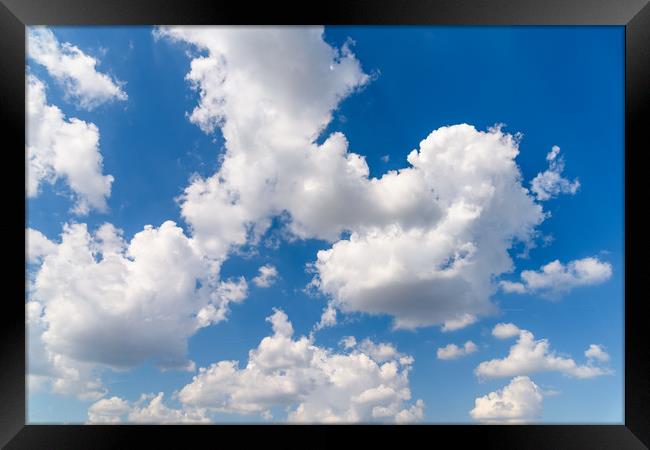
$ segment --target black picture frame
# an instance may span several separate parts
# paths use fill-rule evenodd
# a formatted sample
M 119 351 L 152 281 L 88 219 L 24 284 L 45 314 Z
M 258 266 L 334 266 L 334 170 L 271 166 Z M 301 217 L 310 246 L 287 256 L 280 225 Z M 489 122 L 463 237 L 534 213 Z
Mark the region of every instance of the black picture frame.
M 446 441 L 461 449 L 475 443 L 487 448 L 512 449 L 634 449 L 650 447 L 650 360 L 645 291 L 642 285 L 648 264 L 640 264 L 645 237 L 642 202 L 643 194 L 642 155 L 650 148 L 647 128 L 650 97 L 650 7 L 647 0 L 421 0 L 417 1 L 361 0 L 332 0 L 318 4 L 307 2 L 267 2 L 253 5 L 246 2 L 224 2 L 187 0 L 0 0 L 0 116 L 5 144 L 4 199 L 15 213 L 4 216 L 13 219 L 3 227 L 11 232 L 4 243 L 16 243 L 4 269 L 6 283 L 13 288 L 4 296 L 0 345 L 0 444 L 9 449 L 133 448 L 139 440 L 147 446 L 185 448 L 197 439 L 219 445 L 233 438 L 245 444 L 254 438 L 288 447 L 313 448 L 340 445 L 343 433 L 361 434 L 366 446 L 390 443 L 420 442 L 438 445 Z M 625 25 L 625 408 L 624 425 L 531 425 L 509 426 L 485 425 L 345 426 L 283 426 L 279 425 L 171 426 L 113 425 L 109 426 L 45 425 L 26 425 L 25 388 L 25 309 L 18 291 L 24 288 L 24 275 L 17 261 L 24 261 L 24 224 L 18 220 L 19 213 L 25 218 L 24 192 L 19 189 L 25 173 L 17 168 L 26 162 L 20 149 L 25 137 L 25 25 L 255 24 L 324 24 L 524 25 Z

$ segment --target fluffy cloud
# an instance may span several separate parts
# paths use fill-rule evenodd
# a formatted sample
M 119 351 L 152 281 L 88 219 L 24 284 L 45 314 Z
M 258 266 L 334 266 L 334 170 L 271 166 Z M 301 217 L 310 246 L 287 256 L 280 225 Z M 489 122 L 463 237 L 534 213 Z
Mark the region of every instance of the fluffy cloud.
M 114 397 L 102 399 L 91 405 L 88 411 L 88 419 L 89 423 L 100 423 L 105 424 L 114 423 L 118 423 L 122 421 L 122 417 L 128 413 L 130 409 L 128 402 L 118 397 Z
M 54 353 L 47 348 L 42 338 L 43 334 L 47 329 L 47 324 L 43 318 L 43 306 L 38 302 L 29 300 L 26 304 L 27 355 L 27 376 L 28 392 L 33 393 L 44 391 L 67 395 L 73 395 L 82 400 L 96 400 L 106 394 L 106 390 L 94 369 L 93 364 L 73 360 L 65 355 Z
M 322 330 L 321 329 L 335 326 L 337 323 L 337 310 L 333 306 L 331 302 L 329 302 L 323 311 L 320 318 L 319 322 L 314 326 L 314 331 Z
M 500 281 L 502 290 L 508 293 L 540 293 L 543 297 L 555 298 L 570 291 L 576 287 L 601 284 L 609 279 L 612 274 L 612 267 L 610 263 L 600 261 L 597 257 L 589 257 L 571 261 L 565 265 L 557 259 L 543 266 L 537 271 L 526 270 L 521 272 L 521 282 Z
M 585 356 L 589 359 L 596 360 L 600 362 L 609 362 L 610 358 L 609 354 L 604 350 L 603 346 L 595 344 L 591 344 L 585 352 Z
M 28 228 L 26 231 L 26 258 L 28 262 L 32 263 L 40 261 L 45 256 L 55 251 L 56 249 L 56 244 L 51 241 L 39 231 L 34 229 Z
M 576 179 L 572 182 L 567 179 L 562 177 L 562 173 L 564 169 L 564 161 L 562 156 L 558 156 L 560 151 L 559 146 L 553 146 L 551 151 L 548 153 L 546 158 L 549 163 L 549 167 L 546 171 L 539 173 L 531 182 L 531 190 L 536 196 L 538 200 L 543 201 L 549 200 L 561 194 L 575 194 L 580 186 L 578 179 Z
M 492 333 L 493 336 L 499 339 L 505 339 L 517 336 L 520 334 L 521 330 L 515 324 L 511 323 L 499 323 L 493 328 Z
M 464 328 L 474 323 L 478 320 L 476 316 L 468 313 L 464 313 L 456 316 L 456 318 L 444 321 L 440 331 L 444 332 L 448 332 L 453 331 Z
M 253 283 L 259 287 L 269 287 L 276 282 L 278 276 L 278 272 L 276 267 L 272 265 L 264 265 L 259 268 L 259 274 L 252 279 Z
M 350 422 L 418 420 L 422 418 L 424 405 L 421 400 L 409 406 L 407 402 L 411 397 L 408 380 L 412 358 L 401 355 L 390 344 L 377 344 L 365 339 L 357 349 L 356 341 L 349 341 L 348 353 L 338 353 L 316 346 L 310 337 L 293 338 L 293 328 L 285 313 L 277 309 L 267 320 L 272 324 L 273 334 L 262 339 L 258 347 L 250 351 L 247 366 L 239 369 L 237 361 L 220 361 L 200 370 L 191 382 L 179 391 L 178 398 L 186 408 L 202 408 L 212 411 L 246 414 L 259 413 L 269 418 L 271 407 L 282 406 L 287 409 L 289 422 Z
M 120 86 L 122 82 L 115 81 L 105 74 L 98 72 L 96 68 L 98 60 L 84 53 L 77 47 L 69 43 L 60 43 L 50 29 L 43 27 L 29 27 L 27 35 L 27 52 L 29 58 L 45 67 L 50 75 L 62 85 L 68 98 L 76 102 L 79 107 L 89 110 L 112 100 L 127 100 L 127 95 Z
M 518 153 L 516 140 L 496 127 L 483 133 L 466 124 L 437 129 L 420 144 L 420 148 L 410 153 L 408 160 L 413 167 L 371 180 L 371 184 L 381 186 L 388 180 L 385 191 L 397 193 L 401 180 L 418 180 L 406 191 L 413 195 L 423 191 L 427 194 L 415 202 L 417 211 L 436 210 L 437 214 L 419 219 L 420 224 L 409 223 L 408 215 L 400 215 L 392 219 L 397 223 L 381 227 L 369 227 L 352 233 L 348 239 L 338 241 L 328 250 L 320 251 L 317 256 L 318 284 L 322 291 L 331 295 L 342 310 L 392 314 L 397 328 L 409 328 L 441 323 L 447 331 L 475 322 L 477 316 L 491 314 L 495 309 L 489 298 L 494 291 L 493 278 L 513 268 L 508 250 L 515 239 L 529 239 L 531 231 L 543 218 L 541 209 L 520 185 L 520 173 L 513 159 Z M 401 196 L 407 204 L 412 197 L 406 194 Z
M 485 423 L 496 424 L 500 423 L 515 424 L 525 423 L 534 421 L 540 417 L 542 412 L 543 395 L 541 389 L 531 380 L 525 376 L 519 376 L 512 379 L 508 385 L 501 389 L 475 399 L 475 406 L 470 412 L 471 417 Z
M 355 347 L 357 344 L 356 338 L 353 336 L 347 336 L 340 340 L 340 345 L 344 347 L 345 349 L 349 349 Z
M 330 221 L 323 222 L 318 214 L 329 209 L 341 196 L 334 192 L 329 204 L 313 204 L 313 197 L 291 194 L 313 188 L 318 193 L 322 184 L 345 191 L 367 167 L 361 157 L 345 155 L 346 141 L 342 135 L 331 136 L 321 147 L 313 142 L 328 123 L 338 102 L 368 79 L 347 46 L 340 50 L 331 47 L 322 39 L 323 27 L 173 27 L 157 29 L 156 36 L 189 43 L 207 55 L 194 58 L 187 79 L 200 94 L 200 102 L 189 118 L 206 132 L 212 132 L 217 125 L 221 127 L 227 150 L 219 171 L 207 179 L 197 178 L 185 189 L 181 205 L 183 217 L 191 224 L 195 236 L 209 255 L 221 259 L 233 245 L 240 245 L 258 237 L 270 226 L 270 217 L 286 210 L 304 210 L 304 215 L 294 215 L 293 230 L 309 228 L 332 237 L 337 237 Z
M 142 395 L 137 401 L 132 404 L 118 397 L 114 397 L 107 399 L 102 399 L 92 405 L 88 411 L 88 424 L 104 424 L 128 422 L 130 423 L 153 424 L 203 423 L 209 423 L 210 420 L 202 409 L 190 409 L 184 408 L 176 409 L 168 407 L 164 402 L 164 395 L 162 392 L 155 395 Z
M 492 279 L 513 268 L 507 251 L 515 240 L 528 241 L 545 214 L 521 183 L 521 175 L 514 160 L 518 153 L 518 140 L 497 127 L 484 132 L 466 124 L 440 128 L 429 135 L 408 157 L 409 167 L 372 179 L 364 157 L 349 151 L 346 137 L 338 132 L 325 137 L 322 144 L 315 143 L 341 99 L 369 81 L 349 47 L 333 48 L 324 41 L 322 27 L 260 28 L 196 27 L 167 27 L 156 30 L 156 36 L 188 43 L 203 54 L 194 58 L 187 78 L 201 98 L 189 119 L 208 133 L 220 126 L 227 145 L 220 169 L 212 177 L 194 179 L 181 198 L 182 213 L 201 246 L 216 259 L 224 258 L 232 247 L 255 241 L 269 228 L 272 217 L 288 213 L 287 229 L 296 237 L 324 239 L 333 243 L 332 248 L 317 253 L 315 286 L 334 300 L 332 305 L 340 310 L 393 315 L 396 327 L 407 328 L 439 324 L 449 330 L 468 325 L 480 317 L 496 310 L 489 300 L 495 289 Z M 350 231 L 350 238 L 340 240 L 342 231 Z
M 240 302 L 246 296 L 247 286 L 244 279 L 219 281 L 218 275 L 197 250 L 195 244 L 170 220 L 158 227 L 146 226 L 128 242 L 123 239 L 120 231 L 105 223 L 91 236 L 85 224 L 65 224 L 60 242 L 49 250 L 35 276 L 30 297 L 30 305 L 39 305 L 34 310 L 34 320 L 43 324 L 42 332 L 34 337 L 41 340 L 48 354 L 79 362 L 120 369 L 131 367 L 146 360 L 153 360 L 162 368 L 190 369 L 193 365 L 187 359 L 187 339 L 199 328 L 225 319 L 230 304 Z M 30 362 L 38 357 L 30 352 Z M 33 326 L 35 334 L 39 327 Z
M 76 196 L 75 212 L 79 214 L 87 214 L 91 207 L 103 212 L 107 209 L 106 198 L 110 195 L 113 179 L 112 175 L 102 175 L 102 158 L 99 148 L 99 130 L 94 124 L 85 122 L 76 118 L 66 119 L 63 113 L 58 107 L 47 104 L 44 84 L 34 76 L 28 75 L 27 98 L 27 192 L 30 198 L 38 195 L 40 184 L 45 181 L 51 184 L 62 177 Z
M 572 359 L 559 356 L 550 349 L 550 342 L 546 339 L 535 340 L 534 335 L 526 330 L 520 330 L 517 342 L 511 347 L 508 355 L 502 359 L 497 359 L 481 362 L 475 370 L 475 374 L 480 378 L 491 378 L 510 377 L 520 375 L 527 375 L 538 372 L 553 371 L 577 378 L 590 378 L 613 373 L 610 369 L 594 365 L 590 362 L 585 365 L 579 365 Z M 498 330 L 504 331 L 504 327 L 499 327 Z M 498 325 L 493 332 L 497 329 Z
M 437 349 L 437 358 L 443 360 L 449 360 L 456 359 L 469 354 L 473 353 L 477 351 L 477 346 L 472 341 L 468 341 L 461 347 L 460 347 L 453 343 L 443 347 Z

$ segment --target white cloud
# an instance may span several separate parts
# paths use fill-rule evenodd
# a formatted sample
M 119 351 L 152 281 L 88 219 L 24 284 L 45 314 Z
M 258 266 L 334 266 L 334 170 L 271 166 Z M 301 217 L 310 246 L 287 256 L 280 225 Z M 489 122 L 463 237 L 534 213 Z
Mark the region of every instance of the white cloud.
M 104 103 L 115 100 L 127 100 L 127 95 L 120 86 L 123 82 L 116 81 L 107 75 L 97 71 L 96 67 L 99 61 L 83 52 L 77 47 L 69 43 L 60 43 L 52 31 L 45 27 L 28 27 L 27 38 L 27 49 L 28 57 L 46 68 L 49 74 L 62 85 L 68 98 L 76 103 L 81 108 L 90 110 Z
M 502 359 L 494 359 L 480 363 L 475 370 L 475 374 L 480 378 L 491 378 L 510 377 L 520 375 L 529 375 L 533 373 L 554 371 L 576 378 L 591 378 L 612 373 L 611 369 L 594 365 L 590 362 L 585 365 L 578 365 L 573 359 L 556 355 L 555 351 L 551 351 L 549 341 L 545 339 L 536 340 L 531 332 L 526 330 L 520 330 L 517 342 L 511 347 L 508 355 Z
M 492 329 L 492 335 L 499 339 L 505 339 L 517 336 L 520 334 L 521 330 L 515 324 L 511 323 L 499 323 Z
M 341 345 L 346 349 L 350 349 L 356 346 L 357 344 L 356 338 L 353 336 L 347 336 L 342 339 L 341 338 L 340 345 Z
M 451 329 L 497 310 L 489 300 L 495 289 L 492 278 L 513 269 L 508 250 L 515 240 L 528 241 L 545 214 L 521 184 L 521 174 L 514 160 L 518 153 L 517 139 L 496 127 L 484 133 L 467 124 L 441 128 L 431 133 L 408 157 L 409 167 L 371 179 L 364 157 L 349 151 L 346 137 L 334 132 L 319 146 L 314 140 L 327 125 L 338 102 L 369 79 L 347 46 L 336 50 L 323 41 L 323 27 L 258 28 L 202 27 L 166 27 L 156 30 L 156 36 L 189 43 L 204 54 L 193 59 L 188 79 L 201 98 L 189 119 L 209 133 L 219 125 L 226 141 L 226 152 L 219 170 L 207 179 L 196 177 L 181 197 L 182 215 L 192 227 L 197 242 L 214 258 L 223 259 L 231 247 L 257 241 L 269 227 L 272 217 L 288 213 L 287 229 L 298 238 L 320 238 L 334 243 L 332 247 L 317 254 L 317 288 L 332 298 L 337 309 L 395 316 L 395 327 L 408 328 L 439 324 Z M 350 239 L 340 240 L 342 231 L 351 231 Z
M 476 316 L 472 314 L 464 313 L 459 315 L 452 319 L 446 320 L 441 327 L 441 331 L 446 332 L 453 331 L 464 328 L 474 323 L 478 320 Z
M 437 358 L 443 360 L 450 360 L 459 358 L 475 352 L 477 351 L 477 346 L 472 341 L 468 341 L 461 347 L 460 347 L 453 343 L 443 347 L 437 349 Z
M 336 237 L 330 221 L 321 223 L 320 212 L 336 205 L 312 203 L 313 197 L 300 195 L 308 185 L 318 190 L 321 182 L 336 188 L 339 180 L 351 184 L 367 166 L 356 154 L 347 158 L 344 151 L 345 141 L 343 135 L 334 135 L 325 145 L 317 146 L 314 141 L 320 131 L 328 124 L 339 101 L 369 79 L 347 46 L 340 50 L 330 47 L 323 39 L 323 27 L 165 27 L 157 30 L 156 36 L 190 43 L 207 54 L 193 59 L 187 79 L 200 95 L 200 102 L 189 118 L 208 133 L 219 125 L 226 141 L 226 153 L 219 171 L 207 179 L 197 178 L 185 189 L 181 204 L 183 216 L 192 226 L 196 238 L 211 256 L 221 259 L 233 245 L 240 245 L 260 236 L 270 226 L 270 217 L 289 209 L 294 214 L 293 229 L 318 228 L 320 233 Z M 304 223 L 296 212 L 304 208 Z M 329 202 L 335 202 L 341 197 L 336 195 Z M 339 186 L 345 192 L 345 183 Z
M 163 401 L 164 394 L 161 392 L 156 395 L 142 396 L 128 414 L 128 421 L 134 423 L 163 424 L 192 423 L 209 423 L 210 419 L 205 414 L 205 410 L 188 408 L 174 409 L 166 406 Z
M 511 293 L 540 293 L 543 297 L 555 298 L 572 290 L 577 287 L 600 284 L 608 280 L 612 274 L 612 267 L 610 263 L 600 261 L 597 257 L 588 257 L 571 261 L 565 265 L 557 259 L 543 266 L 537 271 L 526 270 L 521 272 L 521 282 L 501 281 L 501 287 L 504 292 Z
M 543 395 L 541 389 L 531 380 L 525 376 L 519 376 L 512 379 L 508 385 L 503 388 L 476 399 L 475 406 L 470 412 L 471 417 L 484 423 L 493 424 L 517 424 L 533 422 L 541 417 L 543 404 Z
M 27 141 L 26 150 L 28 159 L 27 164 L 27 192 L 29 197 L 37 197 L 41 182 L 53 183 L 62 177 L 76 196 L 74 211 L 78 214 L 87 214 L 91 208 L 104 212 L 107 208 L 106 199 L 111 194 L 112 175 L 102 175 L 102 158 L 99 148 L 99 129 L 92 123 L 88 123 L 76 118 L 67 119 L 58 107 L 47 104 L 44 84 L 34 76 L 29 75 L 27 90 Z
M 396 415 L 395 422 L 399 424 L 411 424 L 415 422 L 419 422 L 423 420 L 424 416 L 424 410 L 425 404 L 423 400 L 419 399 L 412 406 L 407 409 L 404 409 Z
M 546 158 L 549 163 L 549 167 L 546 171 L 539 173 L 531 182 L 531 189 L 539 201 L 546 201 L 558 196 L 560 194 L 569 194 L 574 195 L 580 186 L 578 179 L 575 179 L 573 182 L 561 176 L 564 169 L 564 161 L 562 156 L 558 156 L 560 151 L 559 146 L 553 146 Z
M 589 359 L 594 359 L 600 362 L 609 362 L 610 358 L 609 354 L 604 350 L 603 346 L 595 344 L 591 344 L 585 352 L 585 356 Z
M 323 311 L 320 318 L 319 322 L 314 326 L 314 331 L 322 330 L 321 329 L 335 326 L 337 323 L 337 311 L 333 306 L 331 302 L 330 302 Z
M 88 424 L 113 424 L 126 422 L 144 424 L 168 424 L 191 423 L 210 423 L 210 419 L 205 414 L 205 410 L 183 408 L 177 409 L 171 408 L 164 403 L 164 394 L 161 392 L 156 395 L 142 395 L 137 401 L 132 404 L 118 397 L 113 397 L 109 399 L 102 399 L 91 405 L 88 411 Z
M 89 423 L 100 423 L 104 424 L 115 423 L 119 423 L 123 421 L 123 417 L 129 412 L 130 408 L 128 402 L 118 397 L 112 396 L 114 397 L 101 399 L 90 406 L 88 410 L 88 419 Z
M 73 395 L 82 400 L 96 400 L 106 394 L 106 390 L 94 369 L 92 364 L 76 361 L 64 355 L 51 352 L 46 346 L 42 338 L 43 333 L 47 330 L 47 324 L 43 317 L 43 306 L 38 302 L 29 300 L 26 304 L 27 354 L 27 372 L 28 392 L 32 393 L 39 392 L 50 392 L 67 395 Z
M 179 391 L 178 398 L 186 408 L 202 408 L 214 412 L 269 415 L 271 407 L 284 406 L 288 412 L 288 420 L 294 422 L 351 422 L 417 420 L 422 418 L 423 402 L 419 401 L 412 405 L 407 404 L 411 397 L 408 380 L 412 358 L 404 358 L 389 344 L 377 344 L 365 339 L 359 349 L 350 343 L 352 350 L 346 353 L 338 353 L 316 346 L 310 337 L 293 338 L 293 328 L 285 313 L 277 309 L 267 320 L 272 323 L 273 334 L 262 339 L 258 347 L 250 351 L 247 365 L 240 369 L 237 361 L 220 361 L 200 370 L 191 382 Z
M 402 356 L 392 344 L 388 343 L 375 343 L 366 337 L 359 345 L 358 349 L 369 356 L 377 362 L 383 362 L 395 359 L 397 359 Z
M 55 251 L 57 245 L 51 241 L 38 230 L 27 228 L 26 231 L 26 242 L 27 246 L 26 251 L 26 259 L 31 263 L 40 261 L 45 256 Z
M 318 285 L 322 291 L 332 296 L 337 306 L 344 311 L 361 311 L 373 314 L 389 314 L 395 316 L 395 327 L 410 328 L 442 323 L 444 330 L 456 329 L 476 322 L 478 316 L 491 314 L 497 309 L 489 300 L 494 291 L 492 279 L 513 267 L 508 251 L 514 239 L 528 240 L 531 231 L 543 218 L 541 209 L 527 194 L 519 182 L 520 175 L 514 159 L 518 151 L 515 139 L 496 128 L 483 133 L 466 124 L 437 129 L 407 158 L 413 167 L 397 172 L 390 172 L 380 179 L 371 179 L 371 184 L 380 188 L 389 196 L 398 195 L 404 205 L 412 205 L 421 217 L 402 213 L 394 217 L 391 225 L 360 228 L 347 239 L 336 242 L 331 249 L 320 251 L 317 256 Z M 400 194 L 402 182 L 411 187 Z
M 119 369 L 132 367 L 146 360 L 152 360 L 162 368 L 190 369 L 192 364 L 187 358 L 187 339 L 201 327 L 224 320 L 230 304 L 240 302 L 246 297 L 247 285 L 245 279 L 218 281 L 218 275 L 197 250 L 195 245 L 174 222 L 166 221 L 158 229 L 148 225 L 128 242 L 121 237 L 121 231 L 108 224 L 103 225 L 91 236 L 85 224 L 65 224 L 60 242 L 45 257 L 35 277 L 30 295 L 30 305 L 38 305 L 38 319 L 43 325 L 41 332 L 34 337 L 42 341 L 47 354 L 86 364 Z M 38 357 L 30 351 L 30 363 Z
M 217 284 L 213 296 L 213 301 L 202 307 L 198 312 L 196 316 L 198 327 L 204 327 L 226 320 L 228 314 L 232 303 L 237 304 L 242 302 L 248 296 L 248 285 L 244 277 L 240 277 L 237 281 L 231 280 L 222 281 Z M 216 278 L 211 284 L 215 285 Z
M 269 287 L 276 282 L 278 276 L 278 272 L 276 267 L 272 265 L 264 265 L 259 268 L 259 275 L 252 279 L 253 283 L 259 287 Z

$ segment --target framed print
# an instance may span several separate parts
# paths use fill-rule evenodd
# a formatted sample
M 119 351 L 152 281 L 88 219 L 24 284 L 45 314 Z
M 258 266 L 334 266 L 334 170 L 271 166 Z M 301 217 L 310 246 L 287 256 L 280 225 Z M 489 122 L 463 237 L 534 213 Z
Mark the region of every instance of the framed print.
M 497 448 L 648 448 L 650 388 L 643 288 L 641 186 L 650 65 L 650 8 L 645 1 L 506 2 L 502 1 L 436 2 L 342 1 L 316 7 L 172 2 L 1 1 L 2 116 L 10 157 L 6 193 L 24 223 L 9 227 L 25 272 L 10 258 L 8 283 L 24 289 L 24 305 L 8 294 L 3 319 L 1 441 L 8 448 L 131 448 L 137 438 L 178 449 L 190 440 L 257 437 L 331 448 L 351 433 L 376 442 L 440 438 Z

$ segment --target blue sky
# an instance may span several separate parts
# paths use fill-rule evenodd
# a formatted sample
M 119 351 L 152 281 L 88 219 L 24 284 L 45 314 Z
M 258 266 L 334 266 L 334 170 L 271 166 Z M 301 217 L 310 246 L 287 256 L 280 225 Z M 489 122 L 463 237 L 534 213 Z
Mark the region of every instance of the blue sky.
M 294 329 L 294 339 L 311 334 L 329 300 L 339 305 L 336 324 L 315 331 L 311 345 L 348 355 L 339 343 L 346 336 L 387 343 L 415 360 L 403 367 L 412 398 L 396 401 L 399 409 L 409 410 L 419 398 L 425 403 L 418 420 L 431 423 L 471 423 L 517 419 L 497 411 L 480 412 L 476 399 L 505 388 L 515 376 L 526 376 L 526 389 L 534 391 L 532 407 L 528 398 L 507 398 L 524 411 L 522 420 L 549 423 L 621 423 L 623 419 L 623 294 L 624 290 L 623 217 L 624 35 L 622 27 L 344 27 L 324 28 L 324 47 L 349 48 L 368 80 L 345 94 L 315 141 L 318 146 L 334 131 L 345 134 L 349 151 L 365 156 L 371 178 L 409 166 L 405 157 L 436 129 L 466 122 L 482 132 L 501 122 L 503 133 L 522 133 L 515 161 L 521 172 L 521 185 L 530 189 L 531 180 L 549 168 L 548 153 L 557 145 L 565 166 L 560 174 L 570 187 L 544 201 L 530 193 L 530 199 L 550 215 L 535 226 L 534 246 L 521 258 L 522 243 L 507 247 L 515 269 L 492 280 L 494 288 L 486 300 L 499 307 L 492 314 L 478 315 L 475 323 L 445 333 L 438 322 L 410 329 L 394 329 L 395 313 L 367 314 L 353 298 L 337 298 L 337 291 L 307 292 L 318 250 L 329 250 L 333 244 L 317 234 L 298 240 L 277 216 L 258 242 L 250 241 L 224 256 L 218 280 L 245 278 L 248 286 L 246 298 L 230 305 L 226 318 L 188 334 L 187 355 L 199 369 L 224 360 L 238 360 L 240 370 L 263 338 L 272 334 L 268 318 L 276 308 L 283 310 Z M 194 58 L 219 56 L 211 44 L 202 49 L 192 45 L 204 38 L 169 35 L 155 38 L 152 27 L 56 27 L 50 29 L 60 44 L 69 43 L 98 62 L 94 69 L 110 78 L 129 98 L 112 98 L 90 109 L 74 100 L 75 78 L 45 57 L 27 59 L 27 72 L 46 85 L 47 104 L 57 106 L 67 118 L 75 117 L 98 127 L 101 173 L 114 176 L 104 212 L 94 207 L 85 215 L 74 214 L 69 178 L 62 174 L 54 183 L 43 181 L 37 195 L 29 196 L 26 228 L 40 231 L 56 247 L 65 223 L 85 223 L 91 233 L 107 222 L 122 230 L 127 243 L 147 224 L 157 228 L 170 219 L 190 238 L 203 239 L 182 213 L 180 196 L 196 175 L 207 178 L 220 169 L 221 159 L 230 150 L 219 128 L 207 132 L 190 116 L 208 88 L 208 77 L 194 90 L 186 78 Z M 52 354 L 62 354 L 101 380 L 103 399 L 120 398 L 123 412 L 137 407 L 139 395 L 162 392 L 169 410 L 186 411 L 197 406 L 172 394 L 193 382 L 199 371 L 161 370 L 154 354 L 124 369 L 84 359 L 51 336 L 43 345 Z M 518 337 L 498 339 L 491 334 L 496 323 L 511 323 L 549 342 L 555 357 L 573 359 L 578 366 L 601 368 L 597 375 L 580 377 L 565 369 L 525 370 L 483 380 L 474 372 L 481 362 L 505 358 Z M 89 422 L 89 409 L 102 398 L 54 388 L 47 383 L 57 377 L 45 371 L 43 385 L 28 392 L 28 420 L 32 423 Z M 588 273 L 584 278 L 548 281 L 548 287 L 511 293 L 499 288 L 499 280 L 520 281 L 521 271 L 537 271 L 555 259 L 564 264 L 592 257 L 598 268 L 609 267 L 607 275 Z M 297 397 L 246 414 L 234 407 L 201 411 L 214 422 L 265 422 L 265 409 L 279 422 L 303 399 Z M 436 350 L 452 343 L 460 346 L 470 340 L 477 350 L 454 359 L 438 359 Z M 268 288 L 252 283 L 261 265 L 273 265 L 279 276 Z M 38 278 L 46 265 L 60 253 L 50 250 L 28 266 L 29 277 Z M 65 294 L 44 290 L 33 298 L 46 308 Z M 587 358 L 584 352 L 593 343 L 608 354 L 610 359 Z M 579 188 L 570 193 L 573 180 L 579 179 Z M 231 110 L 225 121 L 237 122 Z M 57 319 L 44 313 L 45 322 Z M 570 283 L 567 289 L 552 283 Z M 291 98 L 299 105 L 302 97 Z

